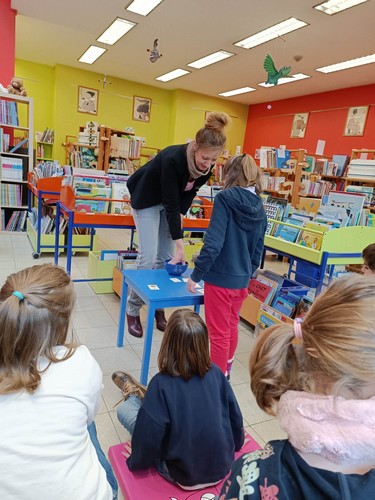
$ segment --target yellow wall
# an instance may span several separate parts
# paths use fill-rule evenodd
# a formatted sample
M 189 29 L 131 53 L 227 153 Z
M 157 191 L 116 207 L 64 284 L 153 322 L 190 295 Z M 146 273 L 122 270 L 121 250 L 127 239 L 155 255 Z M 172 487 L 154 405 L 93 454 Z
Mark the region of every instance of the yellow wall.
M 248 106 L 181 90 L 171 91 L 109 76 L 106 88 L 97 80 L 102 80 L 104 75 L 62 65 L 52 67 L 16 59 L 16 74 L 24 79 L 24 84 L 28 91 L 28 95 L 34 98 L 34 120 L 35 130 L 43 130 L 47 127 L 55 130 L 54 158 L 65 164 L 65 149 L 61 144 L 65 143 L 66 135 L 76 136 L 80 126 L 84 126 L 87 121 L 96 121 L 101 125 L 121 130 L 129 126 L 133 127 L 136 134 L 146 138 L 146 146 L 163 148 L 170 144 L 185 143 L 187 138 L 194 138 L 196 132 L 204 123 L 205 111 L 224 111 L 232 117 L 232 123 L 228 130 L 228 148 L 233 154 L 237 145 L 242 147 L 246 126 Z M 78 96 L 78 86 L 99 89 L 98 116 L 77 112 Z M 148 123 L 132 120 L 133 95 L 152 99 L 150 121 Z

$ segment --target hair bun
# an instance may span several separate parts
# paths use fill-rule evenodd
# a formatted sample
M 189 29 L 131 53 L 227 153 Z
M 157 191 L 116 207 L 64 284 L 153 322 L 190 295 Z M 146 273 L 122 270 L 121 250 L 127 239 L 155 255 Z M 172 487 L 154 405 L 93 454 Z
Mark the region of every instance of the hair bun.
M 205 128 L 213 129 L 222 130 L 230 123 L 230 116 L 223 112 L 211 112 L 207 114 L 205 122 Z

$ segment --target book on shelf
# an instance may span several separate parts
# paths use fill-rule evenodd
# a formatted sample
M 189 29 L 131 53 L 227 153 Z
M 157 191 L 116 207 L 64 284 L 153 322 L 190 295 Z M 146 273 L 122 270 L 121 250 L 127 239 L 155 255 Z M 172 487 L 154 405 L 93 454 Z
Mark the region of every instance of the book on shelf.
M 338 165 L 337 168 L 336 175 L 340 177 L 344 176 L 346 174 L 346 170 L 349 163 L 350 158 L 348 155 L 344 155 L 334 154 L 332 157 L 332 162 L 336 163 Z
M 375 160 L 361 159 L 354 159 L 350 161 L 348 168 L 347 175 L 348 178 L 362 178 L 366 179 L 366 178 L 374 180 L 375 178 Z
M 361 193 L 352 193 L 331 191 L 328 196 L 327 206 L 341 208 L 346 210 L 348 218 L 349 219 L 346 225 L 351 226 L 357 225 L 361 215 L 364 205 L 365 199 L 365 195 Z
M 256 333 L 268 327 L 276 324 L 280 324 L 286 321 L 284 315 L 278 311 L 266 304 L 261 304 L 259 310 L 257 318 Z
M 248 287 L 248 294 L 253 296 L 260 301 L 263 302 L 267 301 L 267 299 L 272 289 L 271 285 L 263 282 L 255 278 L 251 278 Z
M 88 213 L 108 213 L 109 201 L 107 200 L 101 200 L 101 198 L 105 198 L 109 199 L 111 196 L 111 187 L 99 187 L 94 183 L 89 187 L 85 188 L 83 187 L 76 189 L 76 204 L 75 207 L 76 211 L 80 211 Z M 93 200 L 91 199 L 83 199 L 85 198 L 97 198 Z M 77 199 L 78 198 L 83 198 L 81 199 Z
M 351 193 L 355 193 L 364 194 L 366 199 L 366 203 L 373 203 L 374 201 L 374 187 L 368 186 L 348 185 L 347 185 L 345 189 L 346 192 Z
M 1 176 L 2 180 L 10 180 L 23 181 L 23 159 L 12 156 L 3 156 L 0 161 L 1 167 Z
M 323 237 L 323 232 L 318 233 L 314 232 L 308 230 L 303 228 L 300 233 L 297 243 L 301 245 L 302 246 L 317 250 L 320 250 L 322 245 Z
M 284 224 L 278 224 L 275 233 L 274 231 L 274 236 L 290 242 L 295 242 L 300 232 L 300 227 L 296 227 L 288 226 Z M 303 226 L 304 222 L 300 220 L 291 218 L 287 218 L 284 222 L 291 224 L 295 226 Z
M 124 214 L 129 215 L 131 214 L 130 199 L 130 194 L 128 189 L 126 183 L 112 182 L 111 187 L 111 198 L 114 200 L 124 200 L 122 201 L 111 201 L 110 212 L 117 214 Z

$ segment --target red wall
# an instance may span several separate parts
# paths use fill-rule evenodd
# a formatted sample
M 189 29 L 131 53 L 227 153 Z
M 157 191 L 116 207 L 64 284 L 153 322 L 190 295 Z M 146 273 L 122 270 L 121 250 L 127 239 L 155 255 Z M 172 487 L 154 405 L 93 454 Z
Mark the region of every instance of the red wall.
M 0 82 L 6 88 L 14 75 L 15 67 L 15 23 L 16 11 L 11 8 L 11 0 L 0 0 L 0 78 Z
M 326 141 L 324 155 L 341 154 L 350 154 L 352 149 L 375 149 L 375 84 L 366 86 L 355 87 L 299 97 L 249 106 L 247 125 L 244 142 L 244 152 L 254 156 L 255 150 L 261 146 L 274 146 L 285 145 L 290 149 L 304 148 L 310 153 L 315 154 L 318 139 Z M 369 105 L 368 113 L 363 136 L 349 137 L 343 135 L 345 125 L 349 107 Z M 294 114 L 310 112 L 304 138 L 290 138 Z M 271 105 L 270 110 L 266 107 Z

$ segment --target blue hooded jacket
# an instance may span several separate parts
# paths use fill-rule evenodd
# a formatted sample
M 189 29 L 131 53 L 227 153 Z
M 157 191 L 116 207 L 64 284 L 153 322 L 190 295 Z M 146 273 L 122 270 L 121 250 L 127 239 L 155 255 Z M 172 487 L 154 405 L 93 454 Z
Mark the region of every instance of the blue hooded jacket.
M 235 186 L 224 190 L 216 194 L 212 215 L 203 246 L 199 256 L 195 262 L 195 268 L 190 278 L 195 282 L 202 280 L 213 285 L 224 288 L 237 289 L 246 288 L 252 275 L 259 265 L 263 249 L 267 220 L 261 197 L 247 189 Z

